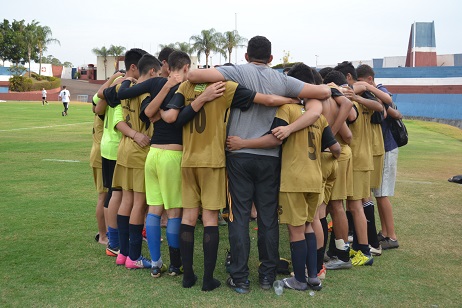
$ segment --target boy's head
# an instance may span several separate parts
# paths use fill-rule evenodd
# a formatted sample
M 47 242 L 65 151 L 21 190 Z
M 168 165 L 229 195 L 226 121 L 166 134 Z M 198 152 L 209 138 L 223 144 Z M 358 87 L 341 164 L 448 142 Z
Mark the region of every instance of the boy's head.
M 327 74 L 333 70 L 333 68 L 331 67 L 325 67 L 321 69 L 320 68 L 319 72 L 322 78 L 324 79 Z
M 247 48 L 247 52 L 245 56 L 248 62 L 255 62 L 267 64 L 271 62 L 273 58 L 271 54 L 271 43 L 266 37 L 262 36 L 255 36 L 249 40 Z
M 124 60 L 126 71 L 126 76 L 130 77 L 139 78 L 140 74 L 138 68 L 138 63 L 140 59 L 141 59 L 143 55 L 147 54 L 147 52 L 141 49 L 137 48 L 132 48 L 125 53 L 125 60 Z
M 314 84 L 315 80 L 312 71 L 310 67 L 302 63 L 298 63 L 292 67 L 287 74 L 287 75 L 302 81 L 306 83 Z
M 184 71 L 184 73 L 188 73 L 191 63 L 191 62 L 190 58 L 188 54 L 182 51 L 174 51 L 169 55 L 168 60 L 168 64 L 171 72 L 178 71 Z
M 350 61 L 344 61 L 343 62 L 337 65 L 334 69 L 334 70 L 339 71 L 346 77 L 347 81 L 350 86 L 356 82 L 357 80 L 356 70 Z
M 370 66 L 366 64 L 362 64 L 356 68 L 356 71 L 358 80 L 362 81 L 366 81 L 367 83 L 372 84 L 374 83 L 374 79 L 375 75 L 374 70 Z
M 318 85 L 322 84 L 322 80 L 323 80 L 322 76 L 320 74 L 315 68 L 312 67 L 310 68 L 313 74 L 315 84 Z
M 154 56 L 149 54 L 144 54 L 141 58 L 138 63 L 138 67 L 140 76 L 144 76 L 149 74 L 152 69 L 153 73 L 157 73 L 160 69 L 161 68 L 161 64 L 159 60 L 155 57 Z M 154 74 L 152 75 L 156 75 L 158 74 Z
M 169 64 L 168 61 L 170 54 L 174 52 L 175 50 L 172 48 L 168 47 L 164 47 L 159 53 L 158 58 L 162 65 L 161 72 L 161 76 L 164 77 L 168 77 L 170 70 Z
M 61 87 L 64 89 L 62 90 L 66 89 L 66 86 Z
M 347 81 L 345 76 L 339 71 L 333 70 L 330 72 L 324 77 L 323 82 L 324 84 L 328 84 L 332 82 L 338 86 L 342 86 L 347 84 Z
M 287 67 L 283 69 L 283 73 L 286 75 L 287 75 L 291 68 L 292 67 Z

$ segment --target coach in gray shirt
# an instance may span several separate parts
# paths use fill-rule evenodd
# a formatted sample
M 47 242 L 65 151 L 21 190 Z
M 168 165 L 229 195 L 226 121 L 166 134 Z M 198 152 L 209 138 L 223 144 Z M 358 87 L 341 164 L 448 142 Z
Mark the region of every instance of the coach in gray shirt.
M 230 268 L 230 277 L 227 281 L 227 285 L 239 293 L 246 293 L 250 292 L 248 279 L 249 273 L 248 262 L 250 249 L 249 222 L 251 207 L 253 201 L 257 209 L 259 259 L 261 263 L 259 269 L 259 280 L 261 288 L 270 289 L 275 278 L 279 255 L 278 250 L 279 238 L 278 215 L 278 199 L 280 172 L 279 143 L 269 142 L 265 148 L 249 148 L 232 151 L 227 151 L 226 164 L 233 220 L 228 223 L 229 233 L 229 238 L 232 260 Z M 330 97 L 331 91 L 326 85 L 315 85 L 307 84 L 272 69 L 267 65 L 272 61 L 271 48 L 271 43 L 266 37 L 256 36 L 249 41 L 246 56 L 247 64 L 236 66 L 224 66 L 213 69 L 194 70 L 189 73 L 188 79 L 194 83 L 231 80 L 240 84 L 247 88 L 263 94 L 273 94 L 289 97 L 324 99 Z M 232 108 L 228 125 L 228 136 L 237 136 L 243 139 L 254 139 L 267 135 L 270 131 L 278 107 L 268 107 L 254 103 L 248 110 L 243 112 L 237 108 Z M 294 121 L 293 132 L 315 122 L 320 113 L 313 113 L 311 116 L 309 112 L 304 118 L 305 122 L 299 121 L 300 127 Z M 279 138 L 287 137 L 283 131 Z

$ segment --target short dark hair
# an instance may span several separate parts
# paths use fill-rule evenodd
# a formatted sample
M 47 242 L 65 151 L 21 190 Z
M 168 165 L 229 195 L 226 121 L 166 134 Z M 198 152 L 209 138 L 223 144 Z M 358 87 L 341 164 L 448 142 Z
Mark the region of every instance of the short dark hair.
M 186 53 L 182 51 L 174 51 L 169 55 L 168 60 L 168 64 L 170 68 L 170 71 L 173 71 L 182 69 L 184 65 L 191 65 L 191 61 L 189 55 Z
M 360 64 L 356 69 L 357 77 L 360 78 L 366 78 L 370 76 L 374 79 L 375 75 L 374 70 L 369 65 L 365 64 Z
M 324 77 L 323 82 L 325 84 L 331 83 L 332 82 L 336 84 L 337 86 L 341 86 L 347 84 L 347 81 L 345 75 L 339 71 L 335 70 L 333 70 L 330 72 Z
M 125 59 L 124 61 L 126 70 L 129 70 L 131 65 L 134 64 L 134 65 L 138 65 L 139 60 L 141 59 L 143 55 L 147 54 L 147 52 L 141 49 L 137 48 L 132 48 L 125 53 Z
M 297 63 L 291 68 L 287 74 L 287 75 L 302 81 L 306 83 L 313 84 L 315 83 L 315 81 L 311 68 L 303 63 Z
M 348 74 L 348 73 L 352 76 L 353 80 L 357 80 L 357 77 L 356 70 L 351 62 L 347 61 L 343 61 L 343 62 L 338 64 L 334 69 L 334 70 L 339 71 L 344 74 L 345 78 Z
M 255 36 L 249 40 L 247 48 L 247 54 L 250 62 L 257 62 L 268 63 L 271 56 L 271 43 L 266 37 L 262 36 Z
M 143 55 L 137 64 L 140 75 L 146 75 L 149 71 L 150 69 L 154 68 L 156 72 L 157 71 L 160 70 L 161 64 L 159 60 L 154 56 L 150 54 L 146 53 L 148 54 Z
M 313 74 L 314 80 L 316 85 L 318 85 L 322 84 L 322 81 L 323 79 L 319 72 L 315 68 L 311 67 L 311 70 Z
M 291 67 L 287 67 L 283 69 L 283 72 L 287 72 L 290 71 Z
M 169 47 L 164 47 L 159 53 L 158 57 L 159 61 L 163 62 L 164 60 L 168 62 L 168 59 L 171 53 L 175 51 L 173 48 Z
M 64 84 L 63 89 L 66 89 L 66 86 Z
M 325 67 L 321 69 L 320 68 L 319 72 L 322 78 L 324 79 L 327 74 L 333 70 L 333 68 L 331 67 Z

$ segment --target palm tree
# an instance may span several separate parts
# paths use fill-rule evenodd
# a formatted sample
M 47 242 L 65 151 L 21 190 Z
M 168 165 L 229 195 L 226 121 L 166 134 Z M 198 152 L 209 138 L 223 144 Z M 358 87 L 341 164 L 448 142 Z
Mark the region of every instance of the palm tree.
M 122 46 L 117 46 L 111 45 L 107 52 L 108 52 L 108 55 L 113 56 L 115 57 L 115 61 L 114 66 L 116 72 L 118 68 L 119 57 L 122 56 L 126 48 Z
M 231 62 L 231 56 L 233 48 L 241 47 L 245 47 L 244 43 L 246 43 L 247 39 L 243 37 L 242 37 L 238 34 L 237 30 L 232 30 L 234 31 L 228 31 L 224 33 L 224 48 L 227 49 L 229 56 L 229 62 Z
M 97 48 L 93 48 L 92 51 L 94 54 L 103 58 L 104 65 L 105 81 L 107 78 L 107 72 L 106 74 L 107 68 L 107 58 L 109 55 L 108 49 L 104 46 L 99 49 Z
M 28 24 L 23 28 L 22 29 L 24 42 L 26 47 L 26 51 L 28 64 L 29 68 L 29 77 L 31 77 L 31 71 L 30 66 L 31 58 L 32 60 L 34 50 L 37 45 L 37 30 L 39 26 L 39 22 L 38 22 L 34 20 L 29 24 Z
M 52 38 L 52 33 L 51 29 L 47 26 L 39 26 L 37 30 L 37 45 L 39 52 L 39 75 L 41 75 L 41 69 L 43 52 L 47 50 L 47 46 L 51 43 L 56 43 L 60 45 L 60 41 L 58 39 Z
M 201 54 L 204 53 L 206 57 L 206 67 L 208 67 L 209 54 L 213 51 L 222 54 L 226 59 L 226 53 L 221 47 L 223 42 L 223 38 L 222 34 L 218 32 L 213 28 L 207 30 L 202 30 L 200 35 L 191 36 L 190 40 L 193 40 L 192 49 L 193 51 L 197 51 L 198 58 L 200 58 Z
M 175 47 L 174 49 L 182 51 L 188 54 L 189 56 L 193 52 L 191 46 L 188 42 L 177 42 L 175 43 Z

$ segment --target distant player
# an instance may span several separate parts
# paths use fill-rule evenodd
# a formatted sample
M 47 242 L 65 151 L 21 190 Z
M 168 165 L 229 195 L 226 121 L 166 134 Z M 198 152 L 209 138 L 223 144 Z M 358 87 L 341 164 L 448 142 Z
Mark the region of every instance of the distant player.
M 66 89 L 66 86 L 63 86 L 58 96 L 59 99 L 61 99 L 64 107 L 64 111 L 62 112 L 62 116 L 66 116 L 68 115 L 68 111 L 70 100 L 70 94 L 69 90 Z
M 43 89 L 42 87 L 42 106 L 44 106 L 46 102 L 46 105 L 48 105 L 47 96 L 47 92 L 44 87 Z

